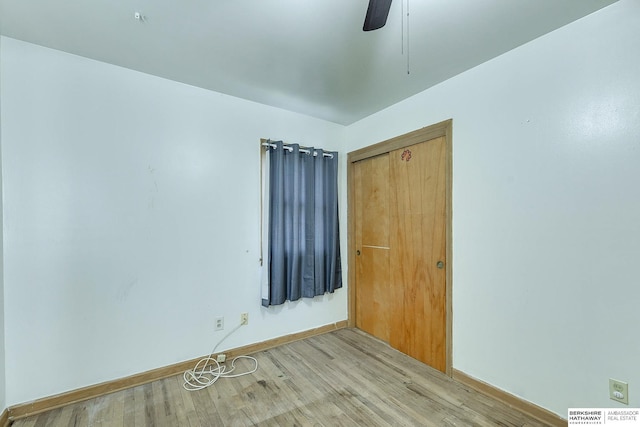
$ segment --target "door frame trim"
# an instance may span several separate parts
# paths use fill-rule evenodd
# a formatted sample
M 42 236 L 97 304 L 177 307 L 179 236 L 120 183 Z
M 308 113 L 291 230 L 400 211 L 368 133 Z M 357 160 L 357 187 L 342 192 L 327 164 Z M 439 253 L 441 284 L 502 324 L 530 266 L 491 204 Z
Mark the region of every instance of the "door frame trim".
M 445 174 L 446 185 L 445 196 L 446 247 L 447 265 L 445 281 L 446 281 L 446 374 L 449 378 L 453 375 L 452 364 L 452 355 L 453 351 L 452 334 L 453 311 L 452 304 L 453 270 L 452 265 L 453 255 L 452 238 L 453 232 L 452 219 L 453 150 L 452 143 L 452 134 L 453 120 L 449 119 L 372 145 L 347 153 L 347 176 L 348 230 L 348 327 L 355 327 L 356 319 L 355 315 L 356 301 L 355 272 L 355 236 L 353 230 L 355 230 L 355 207 L 353 202 L 355 194 L 354 163 L 358 161 L 370 158 L 436 138 L 444 136 L 446 145 Z

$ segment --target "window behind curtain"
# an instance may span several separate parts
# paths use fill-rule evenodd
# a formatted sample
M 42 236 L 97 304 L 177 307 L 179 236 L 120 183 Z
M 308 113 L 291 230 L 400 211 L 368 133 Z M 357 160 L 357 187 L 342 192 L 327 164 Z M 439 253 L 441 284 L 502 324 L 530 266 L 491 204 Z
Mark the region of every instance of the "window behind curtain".
M 338 153 L 311 148 L 302 148 L 297 144 L 286 145 L 279 141 L 270 141 L 265 160 L 265 186 L 264 193 L 265 224 L 264 235 L 265 239 L 264 252 L 262 299 L 263 306 L 279 305 L 288 300 L 294 301 L 304 297 L 309 298 L 332 292 L 342 286 L 342 277 L 339 240 L 338 205 L 337 183 Z

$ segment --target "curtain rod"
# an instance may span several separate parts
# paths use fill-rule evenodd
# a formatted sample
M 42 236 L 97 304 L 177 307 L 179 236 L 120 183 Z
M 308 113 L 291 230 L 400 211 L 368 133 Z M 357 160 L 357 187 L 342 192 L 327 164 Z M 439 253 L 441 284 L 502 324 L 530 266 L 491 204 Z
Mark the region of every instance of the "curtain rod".
M 276 144 L 268 142 L 262 142 L 262 146 L 265 147 L 269 147 L 276 148 L 277 146 Z M 283 148 L 291 152 L 293 151 L 293 148 L 288 145 L 283 143 Z M 300 148 L 299 151 L 306 154 L 311 154 L 311 150 Z M 323 156 L 326 157 L 333 158 L 333 154 L 329 153 L 324 153 L 323 151 Z M 317 150 L 313 150 L 313 155 L 314 157 L 318 155 Z

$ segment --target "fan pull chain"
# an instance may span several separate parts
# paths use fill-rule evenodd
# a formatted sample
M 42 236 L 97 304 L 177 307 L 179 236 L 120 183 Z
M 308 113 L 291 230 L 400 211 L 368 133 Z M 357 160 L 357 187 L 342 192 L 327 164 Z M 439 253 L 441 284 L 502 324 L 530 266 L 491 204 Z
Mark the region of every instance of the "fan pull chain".
M 404 55 L 404 15 L 405 17 L 404 10 L 404 0 L 402 0 L 401 3 L 401 16 L 400 14 L 401 20 L 401 54 Z
M 407 4 L 406 11 L 406 15 L 407 39 L 407 43 L 406 41 L 407 47 L 407 75 L 411 74 L 410 73 L 410 47 L 409 49 L 410 36 L 409 29 L 410 31 L 409 20 L 409 0 L 406 0 Z

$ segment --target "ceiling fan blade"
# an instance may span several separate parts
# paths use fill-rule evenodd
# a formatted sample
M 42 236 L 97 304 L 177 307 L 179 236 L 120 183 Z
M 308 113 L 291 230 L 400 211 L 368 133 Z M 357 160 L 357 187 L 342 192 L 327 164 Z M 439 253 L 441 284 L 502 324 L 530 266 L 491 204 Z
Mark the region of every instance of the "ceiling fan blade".
M 392 0 L 369 0 L 369 3 L 366 16 L 364 22 L 363 31 L 369 31 L 378 29 L 384 26 L 386 22 L 389 12 Z

